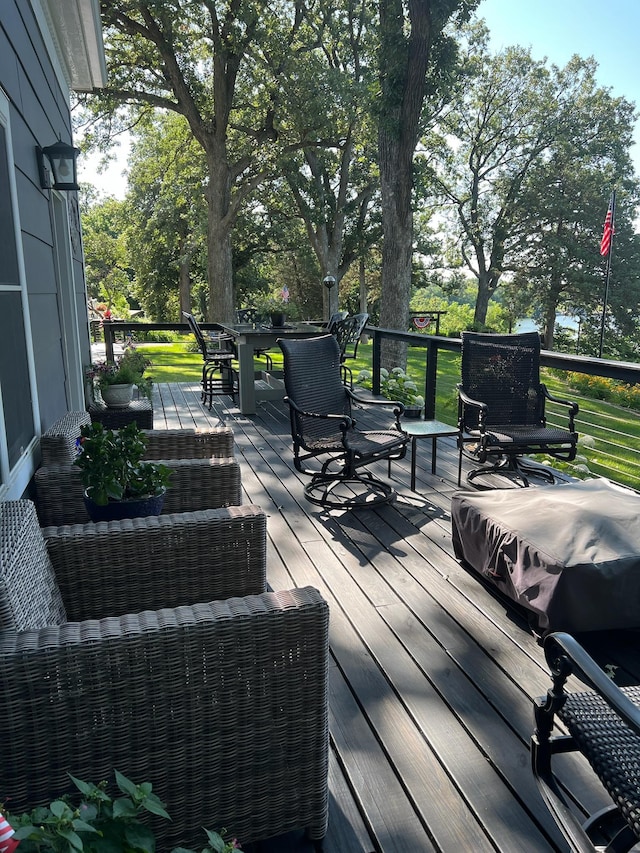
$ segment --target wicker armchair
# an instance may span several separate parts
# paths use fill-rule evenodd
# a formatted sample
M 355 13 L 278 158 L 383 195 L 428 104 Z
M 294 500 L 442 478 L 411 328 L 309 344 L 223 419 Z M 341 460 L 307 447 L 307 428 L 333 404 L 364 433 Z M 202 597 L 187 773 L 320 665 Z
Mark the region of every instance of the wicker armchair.
M 163 508 L 163 514 L 238 505 L 242 502 L 240 466 L 233 457 L 233 433 L 229 428 L 221 427 L 209 430 L 154 430 L 144 431 L 148 441 L 146 458 L 164 461 L 173 471 Z M 87 412 L 70 412 L 41 436 L 42 466 L 34 473 L 38 512 L 42 526 L 53 526 L 65 524 L 83 524 L 89 521 L 83 500 L 83 488 L 79 470 L 72 464 L 76 454 L 76 443 L 83 425 L 91 423 Z
M 3 760 L 0 764 L 0 798 L 17 813 L 74 790 L 67 773 L 88 781 L 112 780 L 114 767 L 136 782 L 149 781 L 166 805 L 173 821 L 151 818 L 160 853 L 179 845 L 195 847 L 205 842 L 202 827 L 225 828 L 247 843 L 305 826 L 319 848 L 327 824 L 328 711 L 327 707 L 328 609 L 317 590 L 310 588 L 217 600 L 221 580 L 233 587 L 236 558 L 218 567 L 219 544 L 205 535 L 218 513 L 244 514 L 248 507 L 56 530 L 41 530 L 31 501 L 0 502 L 0 718 L 3 722 Z M 84 548 L 81 560 L 63 562 L 75 548 Z M 91 593 L 83 589 L 90 577 Z

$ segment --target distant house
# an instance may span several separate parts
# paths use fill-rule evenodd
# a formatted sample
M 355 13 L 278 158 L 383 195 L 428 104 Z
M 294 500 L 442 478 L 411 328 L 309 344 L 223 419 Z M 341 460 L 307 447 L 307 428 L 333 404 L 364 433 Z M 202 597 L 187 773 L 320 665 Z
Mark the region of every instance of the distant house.
M 0 7 L 0 500 L 22 497 L 39 461 L 39 435 L 68 410 L 84 408 L 83 366 L 91 360 L 78 200 L 75 192 L 43 188 L 36 151 L 60 141 L 71 144 L 70 91 L 89 91 L 106 85 L 106 72 L 98 0 L 2 0 Z

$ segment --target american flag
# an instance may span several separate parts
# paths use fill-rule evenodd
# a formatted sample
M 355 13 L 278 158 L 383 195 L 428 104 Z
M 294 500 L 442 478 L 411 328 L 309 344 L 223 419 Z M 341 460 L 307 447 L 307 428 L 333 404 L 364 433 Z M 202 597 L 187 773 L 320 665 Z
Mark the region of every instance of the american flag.
M 280 295 L 283 301 L 283 302 L 288 303 L 290 296 L 289 290 L 287 285 L 285 284 L 281 290 Z
M 612 238 L 614 231 L 613 213 L 614 205 L 614 197 L 612 193 L 605 219 L 603 233 L 600 246 L 600 255 L 604 257 L 608 255 L 610 251 Z

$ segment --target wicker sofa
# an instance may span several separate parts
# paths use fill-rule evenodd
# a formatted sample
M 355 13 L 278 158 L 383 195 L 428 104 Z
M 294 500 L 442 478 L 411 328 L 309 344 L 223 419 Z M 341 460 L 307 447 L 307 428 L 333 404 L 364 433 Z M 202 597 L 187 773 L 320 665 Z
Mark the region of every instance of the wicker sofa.
M 208 430 L 144 430 L 147 440 L 146 458 L 164 461 L 173 471 L 165 499 L 163 513 L 170 513 L 238 505 L 242 503 L 240 466 L 233 456 L 233 432 L 224 426 Z M 83 489 L 79 470 L 72 464 L 77 452 L 76 445 L 82 426 L 91 423 L 89 412 L 69 412 L 41 436 L 42 464 L 34 476 L 38 512 L 42 526 L 52 526 L 88 522 L 89 518 L 83 502 Z
M 3 722 L 3 759 L 0 763 L 0 798 L 16 813 L 73 790 L 67 772 L 87 781 L 112 780 L 115 768 L 136 782 L 149 781 L 167 806 L 172 822 L 150 818 L 158 839 L 158 853 L 183 845 L 200 848 L 205 840 L 202 827 L 226 828 L 245 843 L 305 827 L 319 849 L 327 824 L 328 707 L 328 607 L 317 590 L 310 588 L 214 600 L 244 579 L 234 577 L 234 561 L 216 572 L 218 548 L 204 533 L 218 513 L 242 513 L 244 507 L 97 525 L 41 530 L 31 501 L 0 502 L 0 718 Z M 193 541 L 200 558 L 186 563 L 186 542 Z M 150 562 L 139 564 L 145 550 L 155 549 Z M 131 540 L 144 544 L 132 558 Z M 80 559 L 67 559 L 76 549 L 83 549 Z M 258 571 L 255 580 L 259 587 L 264 580 Z

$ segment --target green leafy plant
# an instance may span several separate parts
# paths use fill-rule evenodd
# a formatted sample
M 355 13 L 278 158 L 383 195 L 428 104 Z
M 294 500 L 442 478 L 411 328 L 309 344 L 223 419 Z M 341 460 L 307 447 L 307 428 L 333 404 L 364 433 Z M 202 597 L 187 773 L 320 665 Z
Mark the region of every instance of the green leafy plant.
M 18 815 L 8 814 L 3 806 L 2 812 L 15 831 L 15 839 L 20 841 L 20 853 L 154 853 L 156 844 L 153 832 L 139 817 L 146 812 L 171 820 L 162 803 L 153 791 L 150 783 L 135 784 L 115 770 L 115 782 L 123 796 L 114 799 L 108 794 L 106 781 L 96 785 L 82 781 L 68 774 L 81 795 L 80 803 L 73 806 L 66 797 L 52 801 L 48 807 L 38 807 L 28 813 Z M 241 849 L 235 839 L 226 842 L 219 833 L 205 829 L 209 844 L 200 853 L 228 853 Z M 175 848 L 171 853 L 198 853 L 185 848 Z
M 85 372 L 86 378 L 102 391 L 107 387 L 116 384 L 136 385 L 141 393 L 148 398 L 151 394 L 152 384 L 152 377 L 144 375 L 147 368 L 151 366 L 151 361 L 141 352 L 130 345 L 121 356 L 113 362 L 105 361 L 97 362 L 89 366 Z
M 168 467 L 160 463 L 142 461 L 146 446 L 146 437 L 134 421 L 119 430 L 105 429 L 101 423 L 93 423 L 82 428 L 79 443 L 79 454 L 73 463 L 81 470 L 82 482 L 89 498 L 99 505 L 106 505 L 110 500 L 119 501 L 157 495 L 167 486 L 171 473 Z
M 400 368 L 393 368 L 390 372 L 383 368 L 380 372 L 380 391 L 381 395 L 392 401 L 400 401 L 407 407 L 423 408 L 425 399 L 419 394 L 417 385 L 410 375 Z M 356 376 L 356 383 L 371 390 L 371 371 L 363 370 Z

